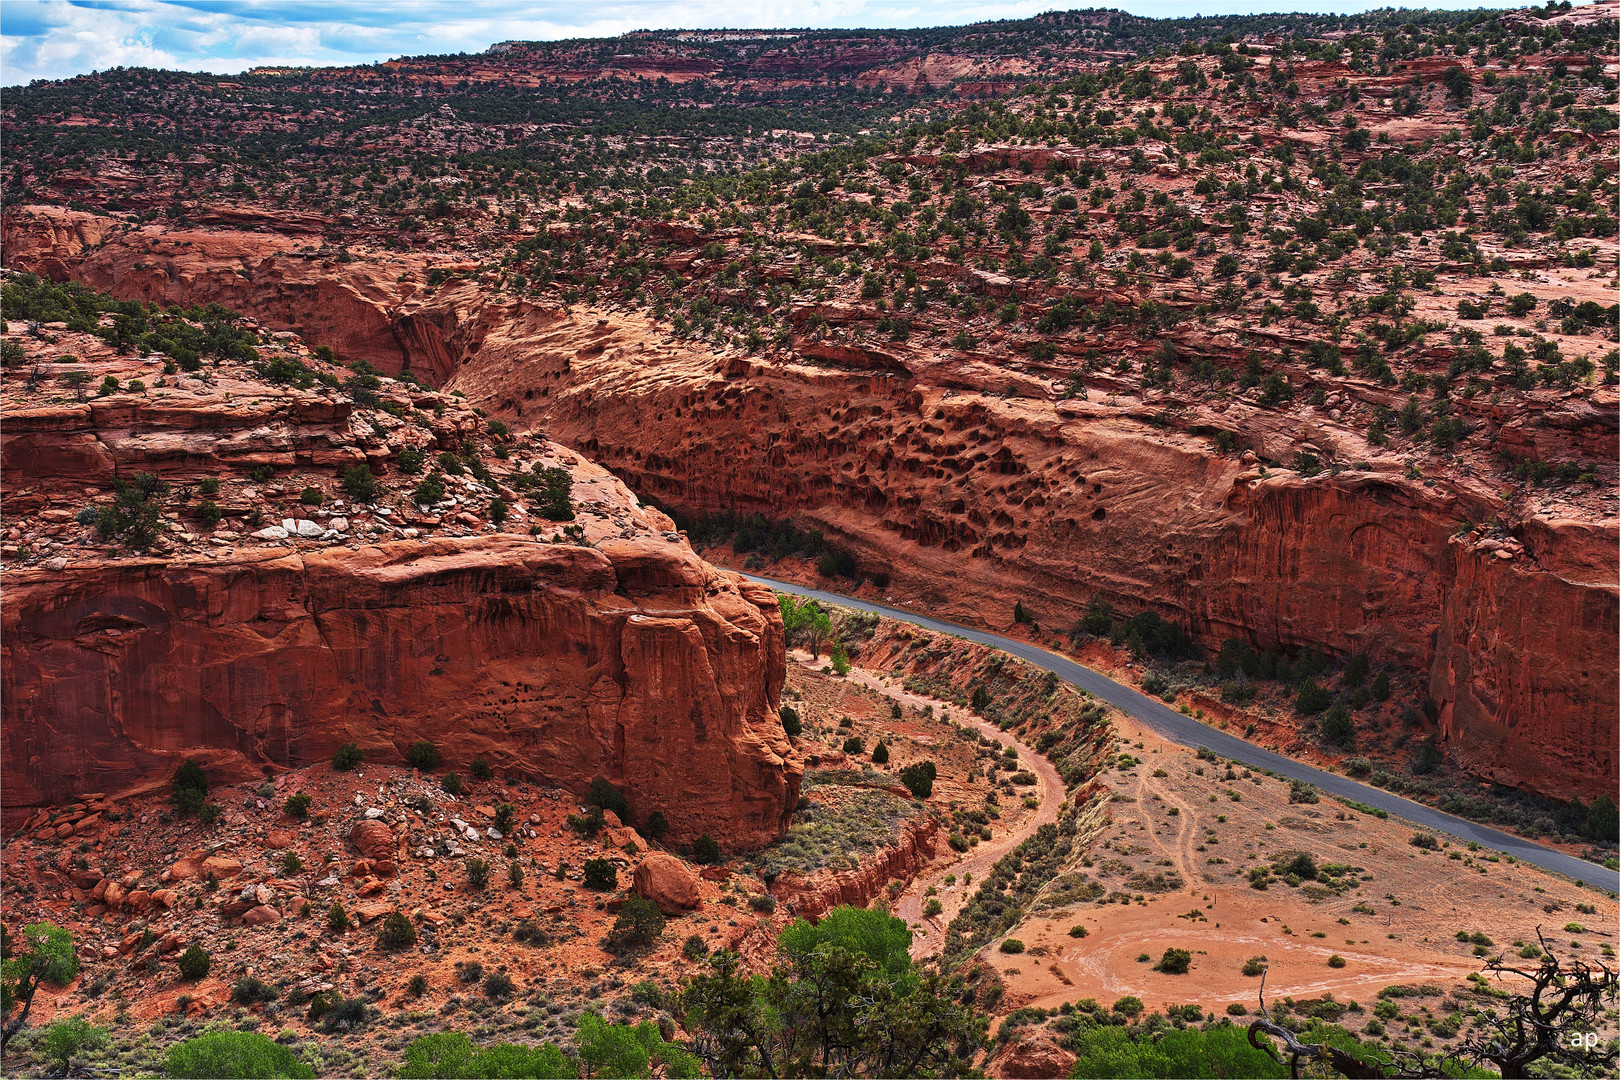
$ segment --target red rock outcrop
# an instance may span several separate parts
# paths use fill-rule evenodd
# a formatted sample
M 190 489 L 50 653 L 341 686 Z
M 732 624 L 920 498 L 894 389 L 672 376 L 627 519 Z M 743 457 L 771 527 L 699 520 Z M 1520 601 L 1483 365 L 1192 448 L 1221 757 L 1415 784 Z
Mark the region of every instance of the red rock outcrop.
M 989 1070 L 990 1075 L 1010 1080 L 1027 1078 L 1031 1080 L 1068 1076 L 1076 1059 L 1074 1053 L 1059 1045 L 1052 1035 L 1043 1030 L 1036 1033 L 1018 1032 L 998 1050 Z
M 780 616 L 770 592 L 705 565 L 683 546 L 658 538 L 605 543 L 597 550 L 501 537 L 392 542 L 352 551 L 244 550 L 232 559 L 137 560 L 5 573 L 5 781 L 8 807 L 63 799 L 89 785 L 115 792 L 155 783 L 189 754 L 207 758 L 213 768 L 244 775 L 314 761 L 353 741 L 379 760 L 399 760 L 412 741 L 433 739 L 452 762 L 483 756 L 499 768 L 584 791 L 598 775 L 624 787 L 638 813 L 663 808 L 677 840 L 709 831 L 733 846 L 757 845 L 778 835 L 795 803 L 800 772 L 773 712 L 783 678 Z
M 645 508 L 611 475 L 544 439 L 514 438 L 448 397 L 381 379 L 371 397 L 344 394 L 328 370 L 306 390 L 266 382 L 251 362 L 217 363 L 203 379 L 161 371 L 161 359 L 124 356 L 77 331 L 55 342 L 84 354 L 75 364 L 39 363 L 39 370 L 108 377 L 142 389 L 77 402 L 51 390 L 50 377 L 2 380 L 6 520 L 0 626 L 3 643 L 3 783 L 8 821 L 86 790 L 116 794 L 159 786 L 186 756 L 203 759 L 219 778 L 245 778 L 326 758 L 342 743 L 357 743 L 372 760 L 399 761 L 410 743 L 429 738 L 452 765 L 482 757 L 502 770 L 584 792 L 597 776 L 621 786 L 639 816 L 661 809 L 678 839 L 709 832 L 730 848 L 750 847 L 779 835 L 796 802 L 801 771 L 775 712 L 785 673 L 781 617 L 771 592 L 698 559 L 662 513 Z M 109 487 L 144 472 L 164 483 L 148 541 L 127 546 L 83 517 L 107 506 Z M 452 470 L 453 487 L 425 506 L 408 494 L 420 477 L 399 466 L 400 454 L 438 448 L 490 459 L 501 474 Z M 523 481 L 541 466 L 563 468 L 572 483 L 571 524 L 546 526 L 522 504 Z M 263 342 L 276 363 L 317 363 L 294 342 Z M 346 490 L 345 468 L 374 466 L 363 500 Z M 212 521 L 189 492 L 206 480 Z M 11 332 L 7 341 L 38 351 L 34 338 Z
M 1588 798 L 1610 789 L 1619 761 L 1613 657 L 1620 634 L 1614 524 L 1528 518 L 1506 560 L 1452 538 L 1463 524 L 1510 516 L 1485 478 L 1429 485 L 1402 475 L 1394 464 L 1309 478 L 1284 469 L 1265 474 L 1235 457 L 1212 455 L 1197 427 L 1246 425 L 1272 458 L 1287 460 L 1302 437 L 1337 443 L 1348 457 L 1353 434 L 1325 419 L 1273 432 L 1265 412 L 1187 417 L 1181 431 L 1157 427 L 1148 412 L 1084 401 L 1052 403 L 950 389 L 991 383 L 971 366 L 906 356 L 912 375 L 833 372 L 754 359 L 737 369 L 709 356 L 652 344 L 634 329 L 533 316 L 490 332 L 476 362 L 463 365 L 453 385 L 514 418 L 542 411 L 552 435 L 607 465 L 640 492 L 689 512 L 741 511 L 817 525 L 854 552 L 862 566 L 891 573 L 890 592 L 957 621 L 1007 625 L 1016 598 L 1045 626 L 1067 626 L 1094 595 L 1182 619 L 1207 643 L 1238 635 L 1268 647 L 1318 647 L 1428 671 L 1448 742 L 1469 768 L 1520 787 Z M 1612 409 L 1567 414 L 1567 437 L 1607 446 L 1613 441 Z
M 832 908 L 843 905 L 863 906 L 880 894 L 891 880 L 909 878 L 938 854 L 941 837 L 939 822 L 929 813 L 920 813 L 906 820 L 892 843 L 860 859 L 856 867 L 844 869 L 824 869 L 805 877 L 795 874 L 785 874 L 770 884 L 770 892 L 781 901 L 791 905 L 793 915 L 815 921 Z
M 235 241 L 198 233 L 162 279 L 133 265 L 152 258 L 152 236 L 120 236 L 73 269 L 74 276 L 141 298 L 236 303 L 279 325 L 303 326 L 391 370 L 418 364 L 496 415 L 546 430 L 621 476 L 639 493 L 686 512 L 754 512 L 820 527 L 868 568 L 891 575 L 890 593 L 959 620 L 1005 626 L 1017 598 L 1045 626 L 1067 626 L 1094 596 L 1180 618 L 1207 644 L 1238 635 L 1264 647 L 1369 653 L 1375 660 L 1424 671 L 1457 758 L 1483 774 L 1561 797 L 1609 791 L 1620 755 L 1613 657 L 1620 642 L 1620 579 L 1612 555 L 1620 535 L 1612 516 L 1566 521 L 1507 504 L 1490 472 L 1462 470 L 1436 479 L 1411 476 L 1404 461 L 1371 445 L 1340 409 L 1399 408 L 1404 396 L 1367 379 L 1345 379 L 1345 401 L 1267 410 L 1242 399 L 1146 398 L 1118 382 L 1119 399 L 1052 401 L 1051 377 L 1011 370 L 994 358 L 886 344 L 881 350 L 808 342 L 827 366 L 811 367 L 788 357 L 731 357 L 672 341 L 637 314 L 559 311 L 525 302 L 494 303 L 466 281 L 423 294 L 393 280 L 414 255 L 341 268 L 301 257 L 256 264 L 252 289 L 221 251 Z M 1458 415 L 1497 432 L 1498 446 L 1536 459 L 1615 457 L 1615 390 L 1601 386 L 1578 400 L 1548 392 L 1508 416 L 1484 396 L 1455 400 Z M 1236 431 L 1267 460 L 1288 462 L 1302 449 L 1369 466 L 1310 477 L 1211 452 L 1210 431 Z M 1468 565 L 1476 548 L 1450 539 L 1467 524 L 1497 521 L 1515 543 L 1485 571 Z M 1243 351 L 1230 332 L 1183 334 L 1183 345 L 1234 364 Z M 7 234 L 64 227 L 28 209 L 7 216 Z M 30 256 L 44 267 L 48 242 Z
M 112 234 L 104 219 L 54 206 L 24 207 L 5 214 L 3 235 L 8 265 L 58 278 L 67 277 L 70 262 L 74 279 L 129 299 L 187 306 L 214 302 L 280 327 L 297 328 L 308 344 L 330 346 L 346 359 L 363 359 L 391 375 L 408 368 L 438 384 L 449 378 L 455 363 L 443 339 L 454 326 L 456 306 L 445 302 L 475 287 L 465 284 L 435 291 L 422 288 L 428 260 L 418 255 L 340 264 L 330 257 L 313 257 L 299 250 L 307 241 L 298 229 L 262 232 L 199 228 L 170 230 L 155 227 L 128 234 Z M 432 306 L 432 314 L 423 315 L 424 303 Z

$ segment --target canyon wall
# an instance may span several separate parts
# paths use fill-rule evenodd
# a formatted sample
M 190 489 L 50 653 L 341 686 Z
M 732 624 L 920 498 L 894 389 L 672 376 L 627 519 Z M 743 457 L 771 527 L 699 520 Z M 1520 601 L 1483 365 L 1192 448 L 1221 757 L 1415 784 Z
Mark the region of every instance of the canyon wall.
M 890 594 L 957 621 L 1004 627 L 1017 599 L 1047 628 L 1065 628 L 1095 596 L 1183 620 L 1206 645 L 1237 635 L 1263 647 L 1323 649 L 1342 658 L 1356 651 L 1426 674 L 1450 751 L 1478 774 L 1562 797 L 1610 792 L 1620 763 L 1614 662 L 1620 631 L 1615 519 L 1587 522 L 1518 516 L 1488 462 L 1425 478 L 1374 447 L 1329 404 L 1263 408 L 1242 397 L 1160 394 L 1152 401 L 1099 372 L 1107 396 L 1060 401 L 1041 365 L 885 343 L 868 349 L 797 339 L 798 356 L 758 357 L 672 341 L 638 313 L 561 310 L 495 298 L 464 281 L 426 292 L 395 280 L 417 255 L 346 265 L 281 254 L 238 275 L 229 234 L 196 232 L 183 249 L 130 234 L 69 265 L 74 276 L 127 297 L 236 305 L 392 372 L 413 365 L 497 416 L 546 433 L 614 471 L 641 495 L 683 512 L 735 511 L 819 526 L 868 570 L 891 574 Z M 1617 433 L 1610 389 L 1603 408 L 1550 395 L 1513 416 L 1495 415 L 1484 397 L 1457 404 L 1479 424 L 1496 426 L 1503 447 L 1614 458 Z M 53 238 L 73 232 L 53 212 L 8 215 L 6 237 L 31 236 L 15 264 L 50 270 Z M 1289 461 L 1302 449 L 1352 468 L 1311 476 L 1258 463 Z M 1399 407 L 1405 391 L 1348 379 L 1362 407 Z M 1192 331 L 1177 340 L 1227 363 L 1243 350 Z M 1215 453 L 1214 431 L 1239 432 L 1254 454 Z M 1470 527 L 1488 521 L 1505 543 Z M 1153 341 L 1112 347 L 1152 350 Z
M 642 495 L 690 514 L 732 510 L 821 527 L 866 570 L 889 573 L 888 594 L 947 618 L 994 627 L 1010 626 L 1016 599 L 1045 627 L 1066 628 L 1094 596 L 1182 620 L 1208 645 L 1236 635 L 1266 648 L 1321 648 L 1342 658 L 1362 650 L 1378 661 L 1428 673 L 1448 749 L 1463 767 L 1508 784 L 1563 797 L 1607 793 L 1620 767 L 1614 658 L 1620 637 L 1615 524 L 1529 518 L 1508 545 L 1461 533 L 1467 524 L 1510 518 L 1491 477 L 1461 475 L 1427 483 L 1389 466 L 1309 476 L 1214 452 L 1204 430 L 1239 428 L 1273 460 L 1347 437 L 1322 416 L 1320 424 L 1233 403 L 1220 414 L 1192 406 L 1168 424 L 1162 407 L 1002 394 L 1003 374 L 907 355 L 901 371 L 848 370 L 754 358 L 729 360 L 661 344 L 644 328 L 532 312 L 492 331 L 451 383 L 494 412 L 532 424 L 611 469 Z M 1572 413 L 1546 425 L 1596 445 L 1613 445 L 1612 417 Z
M 3 614 L 5 672 L 4 777 L 8 810 L 69 799 L 86 790 L 121 792 L 156 784 L 187 756 L 199 756 L 221 775 L 250 775 L 324 759 L 341 743 L 356 742 L 373 760 L 400 761 L 415 740 L 432 739 L 452 767 L 482 756 L 497 769 L 583 791 L 599 776 L 623 787 L 638 818 L 661 809 L 679 842 L 708 831 L 736 848 L 764 843 L 779 835 L 796 803 L 801 773 L 774 713 L 784 675 L 781 621 L 771 592 L 704 563 L 683 546 L 658 538 L 603 542 L 598 549 L 542 544 L 515 537 L 475 537 L 313 551 L 261 548 L 223 559 L 138 560 L 5 572 Z

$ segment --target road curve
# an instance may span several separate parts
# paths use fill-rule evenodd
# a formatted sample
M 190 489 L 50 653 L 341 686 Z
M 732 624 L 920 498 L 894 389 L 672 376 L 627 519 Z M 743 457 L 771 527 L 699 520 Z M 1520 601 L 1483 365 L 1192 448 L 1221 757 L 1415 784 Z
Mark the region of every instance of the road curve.
M 1554 873 L 1620 892 L 1620 873 L 1511 834 L 1483 826 L 1358 781 L 1299 762 L 1202 723 L 1100 673 L 1036 645 L 889 606 L 744 573 L 748 579 L 787 593 L 812 598 L 824 603 L 870 612 L 996 648 L 1059 676 L 1070 683 L 1119 708 L 1173 742 L 1188 747 L 1206 747 L 1222 757 L 1269 770 L 1281 776 L 1313 783 L 1323 792 L 1378 808 L 1427 830 L 1443 832 L 1465 842 L 1473 841 Z

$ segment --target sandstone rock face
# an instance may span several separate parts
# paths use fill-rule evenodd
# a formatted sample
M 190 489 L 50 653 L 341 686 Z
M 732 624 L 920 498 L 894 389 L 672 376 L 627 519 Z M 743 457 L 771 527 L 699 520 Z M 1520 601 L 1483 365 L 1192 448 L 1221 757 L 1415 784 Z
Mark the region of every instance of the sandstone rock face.
M 794 915 L 814 921 L 835 907 L 843 905 L 864 906 L 880 893 L 891 880 L 909 878 L 934 858 L 942 841 L 939 824 L 931 815 L 917 814 L 906 820 L 894 842 L 862 857 L 856 867 L 848 869 L 825 869 L 806 877 L 786 873 L 770 884 L 769 891 L 780 900 L 791 904 Z
M 683 860 L 667 854 L 653 853 L 643 860 L 634 871 L 632 887 L 636 894 L 657 905 L 664 914 L 672 915 L 695 909 L 699 903 L 699 876 Z
M 1017 598 L 1044 627 L 1069 626 L 1093 597 L 1177 618 L 1209 646 L 1235 636 L 1266 648 L 1317 648 L 1428 672 L 1446 740 L 1460 762 L 1504 782 L 1565 798 L 1609 792 L 1620 758 L 1614 655 L 1620 647 L 1620 579 L 1612 556 L 1620 536 L 1613 520 L 1592 523 L 1534 517 L 1518 526 L 1524 554 L 1485 567 L 1471 546 L 1452 540 L 1462 524 L 1509 517 L 1490 479 L 1458 477 L 1432 487 L 1402 475 L 1397 465 L 1308 478 L 1284 469 L 1264 475 L 1236 458 L 1211 455 L 1206 440 L 1155 427 L 1151 415 L 1093 402 L 1047 403 L 951 389 L 989 389 L 988 373 L 907 356 L 913 379 L 885 373 L 835 374 L 766 361 L 737 364 L 665 347 L 642 347 L 631 330 L 543 322 L 531 315 L 526 326 L 497 326 L 453 383 L 492 410 L 531 418 L 523 378 L 548 387 L 543 406 L 550 434 L 616 471 L 638 491 L 688 512 L 756 512 L 820 527 L 868 568 L 891 573 L 890 594 L 957 621 L 1006 625 Z M 1268 413 L 1236 407 L 1186 423 L 1245 428 L 1272 459 L 1288 460 L 1294 444 Z M 1562 429 L 1569 445 L 1613 457 L 1613 418 L 1606 412 Z M 1323 424 L 1319 442 L 1349 438 Z
M 616 472 L 639 492 L 687 512 L 756 512 L 821 528 L 867 568 L 891 574 L 891 594 L 963 622 L 1005 625 L 1018 598 L 1044 627 L 1066 627 L 1093 597 L 1178 618 L 1209 646 L 1235 635 L 1261 647 L 1352 653 L 1426 672 L 1450 752 L 1483 775 L 1563 798 L 1610 792 L 1620 754 L 1614 657 L 1620 649 L 1619 531 L 1612 514 L 1597 522 L 1517 514 L 1488 470 L 1456 472 L 1429 486 L 1364 441 L 1362 426 L 1338 422 L 1342 407 L 1399 409 L 1405 395 L 1364 380 L 1329 411 L 1260 409 L 1243 400 L 1139 399 L 1122 383 L 1120 401 L 1050 401 L 1053 371 L 1011 370 L 997 359 L 888 344 L 881 350 L 794 339 L 821 368 L 782 359 L 727 357 L 673 342 L 636 315 L 563 312 L 524 301 L 495 303 L 464 282 L 425 294 L 395 280 L 416 255 L 342 267 L 289 257 L 301 236 L 210 232 L 118 234 L 89 254 L 75 232 L 96 227 L 71 210 L 26 207 L 6 215 L 5 236 L 15 265 L 71 275 L 129 298 L 230 304 L 395 372 L 406 366 L 460 389 L 495 416 L 533 424 Z M 1468 422 L 1494 429 L 1501 449 L 1538 458 L 1615 459 L 1617 443 L 1615 392 L 1602 386 L 1587 400 L 1547 399 L 1506 417 L 1482 395 L 1455 405 Z M 1309 445 L 1341 463 L 1368 458 L 1372 467 L 1310 477 L 1211 452 L 1208 430 L 1237 431 L 1266 458 L 1284 462 Z M 1507 521 L 1524 545 L 1488 566 L 1452 538 L 1465 523 Z M 108 450 L 83 440 L 53 442 L 60 469 L 102 470 Z M 1236 337 L 1189 329 L 1177 345 L 1237 365 Z M 832 303 L 816 311 L 835 324 L 855 318 Z
M 90 786 L 113 793 L 158 784 L 187 756 L 203 757 L 221 775 L 247 776 L 328 757 L 343 742 L 357 742 L 371 760 L 398 760 L 417 739 L 433 739 L 452 764 L 482 756 L 509 775 L 528 775 L 584 792 L 597 776 L 623 787 L 638 814 L 664 809 L 678 841 L 708 831 L 742 847 L 779 835 L 796 801 L 801 770 L 774 714 L 784 675 L 781 619 L 771 592 L 707 565 L 682 544 L 647 538 L 605 541 L 595 550 L 501 535 L 307 551 L 270 548 L 240 549 L 230 558 L 137 559 L 47 570 L 4 571 L 4 781 L 10 805 L 60 801 Z
M 144 240 L 162 233 L 161 251 L 142 254 L 136 245 L 111 240 L 108 219 L 43 205 L 7 215 L 4 232 L 9 264 L 60 279 L 70 274 L 84 283 L 125 297 L 186 306 L 214 301 L 281 326 L 297 327 L 311 345 L 327 345 L 346 357 L 366 359 L 388 374 L 408 367 L 437 383 L 449 378 L 455 363 L 445 344 L 446 333 L 455 331 L 454 309 L 438 304 L 430 314 L 420 310 L 425 299 L 414 286 L 395 281 L 404 266 L 354 263 L 335 273 L 336 263 L 304 259 L 296 252 L 309 238 L 296 232 L 253 232 L 204 229 L 174 231 L 154 229 Z
M 1031 1080 L 1067 1076 L 1074 1065 L 1076 1058 L 1072 1052 L 1059 1045 L 1045 1032 L 1038 1035 L 1025 1035 L 1012 1041 L 999 1051 L 990 1070 L 991 1075 L 1002 1078 L 1017 1078 Z

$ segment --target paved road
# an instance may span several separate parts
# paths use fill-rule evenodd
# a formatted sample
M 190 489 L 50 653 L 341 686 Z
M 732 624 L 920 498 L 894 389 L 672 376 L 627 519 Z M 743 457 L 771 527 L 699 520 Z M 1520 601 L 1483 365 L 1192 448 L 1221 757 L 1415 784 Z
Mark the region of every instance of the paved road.
M 1322 791 L 1386 811 L 1426 829 L 1443 832 L 1461 840 L 1476 842 L 1552 872 L 1598 885 L 1613 892 L 1620 891 L 1620 873 L 1519 837 L 1474 823 L 1340 775 L 1324 771 L 1260 747 L 1202 723 L 1074 661 L 1028 643 L 884 605 L 751 575 L 744 576 L 783 592 L 814 598 L 821 602 L 874 613 L 997 648 L 1050 672 L 1127 712 L 1173 742 L 1190 747 L 1206 746 L 1220 756 L 1314 784 Z

